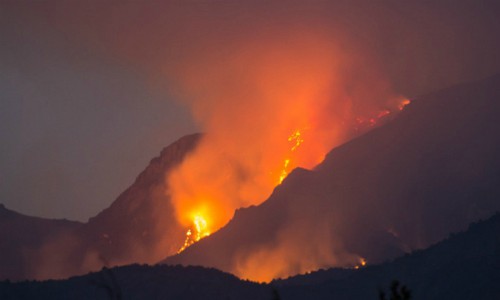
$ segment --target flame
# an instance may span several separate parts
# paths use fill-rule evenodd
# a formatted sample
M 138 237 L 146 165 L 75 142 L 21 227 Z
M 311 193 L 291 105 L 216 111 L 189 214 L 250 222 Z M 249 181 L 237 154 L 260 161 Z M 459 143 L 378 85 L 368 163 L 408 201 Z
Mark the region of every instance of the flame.
M 360 263 L 362 267 L 366 266 L 366 262 L 367 264 L 366 260 L 367 259 L 361 258 L 360 261 Z
M 183 246 L 176 253 L 180 253 L 193 244 L 197 242 L 203 238 L 210 235 L 210 232 L 208 228 L 208 224 L 205 217 L 198 213 L 192 217 L 192 223 L 190 227 L 187 231 L 185 240 Z M 287 141 L 292 144 L 292 145 L 289 151 L 289 155 L 296 151 L 299 146 L 304 142 L 301 131 L 297 129 L 293 131 L 291 135 L 288 137 Z M 279 184 L 281 184 L 288 174 L 291 167 L 291 158 L 285 158 L 282 169 L 280 173 L 279 180 Z
M 290 150 L 290 153 L 295 151 L 303 142 L 304 140 L 300 131 L 299 130 L 295 130 L 288 138 L 288 142 L 294 142 Z M 281 184 L 288 174 L 291 160 L 290 158 L 286 158 L 284 161 L 282 170 L 281 170 L 279 179 L 278 183 Z
M 386 109 L 374 114 L 373 114 L 367 117 L 357 117 L 355 120 L 357 124 L 354 127 L 356 131 L 359 131 L 370 127 L 374 127 L 379 124 L 380 120 L 384 120 L 387 116 L 391 115 L 392 111 L 387 109 Z
M 384 120 L 388 116 L 393 114 L 393 110 L 386 109 L 382 110 L 377 113 L 367 117 L 357 117 L 355 120 L 357 124 L 354 127 L 356 131 L 359 131 L 363 129 L 366 129 L 366 127 L 374 127 L 379 124 L 380 120 Z M 397 111 L 402 111 L 407 105 L 411 103 L 412 102 L 408 99 L 403 99 L 398 102 L 396 108 L 397 106 Z
M 179 96 L 186 100 L 192 111 L 194 117 L 206 133 L 195 150 L 186 157 L 179 166 L 167 175 L 168 190 L 179 224 L 188 230 L 182 251 L 197 241 L 198 236 L 195 219 L 191 213 L 195 211 L 206 220 L 206 232 L 214 232 L 225 225 L 233 216 L 236 209 L 262 203 L 295 167 L 311 169 L 321 162 L 328 151 L 373 126 L 382 118 L 398 110 L 398 104 L 402 98 L 392 93 L 390 88 L 381 75 L 366 62 L 359 60 L 356 54 L 344 51 L 327 33 L 304 30 L 276 39 L 274 35 L 253 37 L 227 46 L 223 51 L 207 51 L 207 55 L 190 57 L 189 62 L 174 66 Z M 268 249 L 253 256 L 244 254 L 235 259 L 241 271 L 236 272 L 244 277 L 271 279 L 275 275 L 288 275 L 293 271 L 288 260 L 292 260 L 300 265 L 300 270 L 310 270 L 325 264 L 357 265 L 357 257 L 339 258 L 320 252 L 321 264 L 315 256 L 311 261 L 296 260 L 294 255 L 301 250 L 288 247 L 278 248 L 273 265 L 280 273 L 261 267 L 261 262 L 275 249 Z M 352 131 L 357 125 L 356 116 L 363 123 L 357 133 Z M 300 259 L 309 255 L 304 252 Z
M 367 262 L 365 258 L 361 257 L 359 260 L 359 264 L 354 267 L 354 269 L 359 269 L 366 266 Z
M 177 251 L 177 255 L 178 254 L 185 250 L 185 249 L 201 239 L 210 235 L 210 231 L 208 229 L 208 224 L 206 220 L 202 215 L 197 214 L 193 216 L 192 224 L 192 228 L 188 229 L 186 233 L 186 237 L 183 246 Z
M 295 143 L 292 147 L 291 150 L 292 152 L 296 150 L 302 143 L 304 140 L 301 136 L 301 132 L 298 130 L 296 130 L 293 134 L 289 136 L 288 141 L 290 142 L 295 141 Z
M 279 180 L 279 184 L 281 184 L 283 180 L 287 177 L 288 173 L 288 168 L 290 161 L 290 159 L 285 159 L 283 166 L 283 168 L 280 174 Z

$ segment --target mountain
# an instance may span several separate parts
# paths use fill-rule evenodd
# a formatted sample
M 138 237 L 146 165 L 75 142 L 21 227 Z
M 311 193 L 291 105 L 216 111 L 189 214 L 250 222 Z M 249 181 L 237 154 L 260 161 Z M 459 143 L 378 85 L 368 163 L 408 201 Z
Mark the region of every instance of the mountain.
M 335 266 L 352 267 L 366 260 L 370 264 L 376 264 L 430 245 L 446 237 L 448 233 L 464 229 L 470 222 L 487 217 L 500 208 L 500 137 L 494 132 L 500 110 L 500 75 L 485 80 L 456 86 L 416 99 L 390 122 L 331 151 L 315 170 L 297 169 L 275 190 L 269 199 L 260 205 L 238 210 L 229 224 L 217 232 L 190 247 L 179 255 L 169 257 L 165 262 L 172 264 L 199 265 L 217 268 L 245 278 L 268 280 Z M 0 260 L 0 279 L 20 279 L 62 278 L 111 266 L 133 263 L 153 263 L 175 253 L 183 243 L 184 231 L 175 220 L 164 176 L 181 161 L 199 142 L 201 135 L 191 135 L 181 139 L 164 149 L 139 176 L 135 182 L 107 209 L 86 223 L 46 220 L 19 215 L 2 208 L 0 213 L 2 256 Z
M 31 255 L 40 249 L 47 240 L 57 237 L 78 229 L 84 224 L 66 220 L 51 220 L 23 215 L 8 209 L 0 203 L 0 279 L 6 278 L 17 279 L 26 278 L 30 273 L 29 265 L 34 262 L 28 260 Z
M 378 289 L 387 290 L 392 280 L 396 279 L 409 288 L 412 294 L 412 299 L 436 300 L 441 299 L 499 299 L 500 292 L 500 213 L 486 220 L 472 224 L 465 232 L 454 234 L 425 250 L 416 251 L 388 263 L 357 269 L 332 269 L 316 271 L 310 274 L 292 277 L 285 280 L 276 280 L 268 284 L 259 284 L 239 279 L 235 276 L 212 269 L 197 267 L 167 266 L 163 265 L 147 266 L 133 265 L 109 269 L 105 268 L 98 272 L 63 280 L 29 281 L 14 283 L 6 281 L 0 282 L 0 299 L 177 299 L 281 299 L 285 300 L 308 299 L 378 299 Z
M 169 171 L 180 163 L 186 154 L 190 152 L 201 138 L 200 133 L 183 137 L 164 149 L 158 157 L 153 159 L 144 171 L 137 177 L 136 181 L 113 202 L 111 206 L 92 218 L 86 223 L 50 220 L 23 216 L 0 207 L 0 246 L 2 250 L 0 257 L 0 279 L 9 279 L 14 280 L 25 279 L 63 278 L 99 269 L 103 266 L 110 266 L 134 263 L 153 263 L 168 255 L 173 254 L 182 246 L 185 232 L 176 221 L 164 177 Z
M 182 161 L 189 152 L 194 149 L 201 137 L 200 133 L 183 137 L 164 149 L 158 157 L 153 159 L 145 170 L 137 177 L 136 181 L 115 200 L 110 207 L 106 209 L 90 220 L 77 234 L 85 241 L 88 253 L 95 252 L 99 253 L 100 259 L 107 264 L 111 265 L 132 263 L 154 263 L 165 253 L 175 253 L 183 245 L 186 230 L 177 223 L 173 207 L 170 201 L 165 176 Z
M 415 99 L 392 121 L 331 151 L 322 163 L 313 170 L 298 169 L 292 172 L 263 204 L 238 210 L 231 221 L 221 230 L 193 245 L 181 253 L 162 261 L 169 264 L 198 265 L 217 268 L 244 278 L 267 280 L 334 266 L 355 266 L 366 260 L 370 264 L 379 263 L 418 249 L 422 249 L 444 238 L 451 232 L 462 230 L 473 221 L 490 216 L 500 208 L 500 136 L 496 132 L 500 112 L 500 74 L 480 81 L 458 85 Z
M 387 292 L 390 284 L 393 280 L 398 280 L 412 291 L 412 299 L 500 299 L 500 293 L 500 232 L 500 214 L 498 213 L 488 220 L 474 223 L 464 232 L 450 235 L 447 239 L 423 251 L 418 251 L 382 265 L 372 266 L 358 270 L 345 270 L 333 269 L 276 281 L 271 284 L 277 287 L 283 299 L 377 299 L 378 290 L 382 289 Z

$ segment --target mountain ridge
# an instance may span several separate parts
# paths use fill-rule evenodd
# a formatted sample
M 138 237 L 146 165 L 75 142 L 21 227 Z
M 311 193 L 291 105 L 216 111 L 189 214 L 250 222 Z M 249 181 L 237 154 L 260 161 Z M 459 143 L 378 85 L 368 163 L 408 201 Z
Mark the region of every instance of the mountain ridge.
M 62 280 L 28 281 L 12 283 L 8 281 L 0 281 L 0 298 L 7 299 L 107 299 L 119 296 L 128 299 L 149 299 L 154 298 L 171 299 L 272 299 L 278 297 L 285 300 L 312 299 L 377 299 L 379 289 L 387 289 L 392 280 L 396 279 L 409 288 L 414 299 L 436 300 L 446 298 L 461 300 L 470 299 L 497 299 L 500 295 L 500 287 L 497 283 L 500 277 L 500 212 L 487 219 L 471 223 L 465 231 L 450 234 L 447 238 L 426 249 L 413 252 L 386 263 L 358 269 L 328 269 L 291 277 L 283 280 L 275 280 L 268 284 L 260 284 L 239 279 L 233 275 L 209 268 L 188 266 L 142 265 L 133 265 L 103 269 L 99 271 Z
M 356 265 L 359 259 L 364 258 L 370 263 L 379 263 L 411 251 L 424 248 L 442 239 L 450 232 L 464 229 L 469 223 L 499 210 L 500 184 L 500 137 L 487 133 L 497 125 L 497 117 L 500 113 L 500 74 L 480 81 L 459 85 L 416 99 L 391 121 L 332 150 L 321 164 L 311 171 L 299 170 L 292 172 L 262 205 L 240 210 L 226 227 L 187 249 L 183 253 L 166 259 L 163 263 L 201 265 L 213 267 L 245 277 L 267 279 L 275 278 L 335 265 L 343 266 Z M 250 267 L 258 264 L 272 265 L 282 258 L 286 262 L 268 271 Z M 305 264 L 300 257 L 318 257 L 316 262 Z M 329 244 L 329 250 L 324 250 L 323 244 Z
M 20 280 L 27 279 L 62 278 L 99 269 L 103 266 L 111 266 L 136 262 L 151 263 L 157 261 L 167 253 L 173 254 L 182 244 L 184 237 L 184 230 L 176 221 L 167 191 L 165 175 L 182 161 L 183 157 L 193 149 L 201 138 L 202 134 L 192 134 L 181 138 L 163 149 L 158 157 L 152 159 L 144 171 L 140 173 L 132 185 L 119 195 L 111 205 L 85 223 L 47 219 L 27 216 L 8 210 L 2 205 L 0 210 L 0 249 L 4 249 L 0 258 L 0 279 Z M 39 234 L 45 227 L 49 228 L 45 234 Z M 64 227 L 60 230 L 48 230 L 53 228 Z M 12 243 L 19 239 L 19 243 Z

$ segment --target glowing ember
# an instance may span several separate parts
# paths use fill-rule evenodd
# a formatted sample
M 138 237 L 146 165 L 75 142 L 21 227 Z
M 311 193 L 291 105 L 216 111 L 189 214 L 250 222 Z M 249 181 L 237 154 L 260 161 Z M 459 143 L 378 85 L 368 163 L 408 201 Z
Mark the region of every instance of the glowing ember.
M 304 140 L 300 131 L 299 130 L 295 130 L 288 138 L 288 142 L 294 142 L 294 143 L 290 150 L 290 153 L 295 151 L 302 143 Z M 290 160 L 292 159 L 288 158 L 284 160 L 284 162 L 283 166 L 279 179 L 279 184 L 281 184 L 288 174 L 289 170 Z
M 185 241 L 183 245 L 176 253 L 180 253 L 186 249 L 186 248 L 205 237 L 210 235 L 210 232 L 208 230 L 207 222 L 205 218 L 203 216 L 199 215 L 195 215 L 193 219 L 193 223 L 192 228 L 188 229 L 186 233 L 186 237 Z
M 384 110 L 380 111 L 376 114 L 374 114 L 368 118 L 364 117 L 357 117 L 355 120 L 357 124 L 354 127 L 356 131 L 365 130 L 366 130 L 366 128 L 374 127 L 378 125 L 379 121 L 384 119 L 388 116 L 395 112 L 388 109 Z M 402 111 L 410 102 L 411 101 L 407 99 L 403 99 L 397 105 L 397 110 Z
M 207 223 L 207 230 L 214 233 L 229 222 L 237 209 L 263 203 L 296 167 L 311 169 L 323 160 L 328 151 L 391 118 L 404 98 L 391 92 L 390 83 L 369 59 L 360 59 L 366 53 L 346 51 L 342 45 L 320 26 L 319 30 L 292 31 L 276 40 L 273 31 L 246 39 L 231 40 L 226 51 L 208 51 L 160 69 L 167 69 L 179 99 L 184 99 L 191 109 L 195 120 L 206 133 L 193 150 L 177 167 L 168 173 L 166 194 L 170 197 L 178 224 L 184 228 L 177 243 L 181 247 L 183 236 L 186 240 L 184 249 L 196 241 L 197 232 L 193 213 L 203 216 Z M 289 242 L 296 240 L 295 235 L 281 239 L 281 231 L 279 241 L 240 253 L 235 257 L 228 257 L 228 269 L 241 276 L 261 280 L 290 275 L 294 272 L 311 270 L 324 265 L 357 265 L 359 257 L 354 255 L 342 259 L 324 248 L 315 246 L 305 249 L 294 249 Z M 309 250 L 319 255 L 310 260 Z
M 366 259 L 365 259 L 361 257 L 359 261 L 359 264 L 354 267 L 354 269 L 359 269 L 359 268 L 367 266 L 366 265 Z
M 301 132 L 298 130 L 296 130 L 290 137 L 289 135 L 288 141 L 291 142 L 295 141 L 295 143 L 291 149 L 292 152 L 296 150 L 304 140 L 301 136 Z
M 379 112 L 377 116 L 377 118 L 381 118 L 390 114 L 391 112 L 388 110 L 384 110 L 380 112 Z
M 358 125 L 367 125 L 370 127 L 374 127 L 379 121 L 380 120 L 387 116 L 391 114 L 391 111 L 386 109 L 379 112 L 375 115 L 373 115 L 367 119 L 365 118 L 360 117 L 356 118 L 356 123 L 357 121 Z M 358 130 L 359 130 L 359 128 L 355 128 Z
M 362 267 L 366 266 L 366 260 L 363 258 L 362 257 L 360 261 L 361 265 L 362 266 L 364 266 Z
M 398 108 L 399 110 L 403 110 L 405 107 L 406 106 L 409 104 L 410 104 L 411 101 L 409 99 L 405 99 L 403 100 L 399 103 Z
M 279 183 L 283 183 L 282 182 L 287 175 L 288 175 L 288 171 L 287 171 L 290 161 L 290 159 L 285 159 L 284 163 L 283 168 L 280 174 Z

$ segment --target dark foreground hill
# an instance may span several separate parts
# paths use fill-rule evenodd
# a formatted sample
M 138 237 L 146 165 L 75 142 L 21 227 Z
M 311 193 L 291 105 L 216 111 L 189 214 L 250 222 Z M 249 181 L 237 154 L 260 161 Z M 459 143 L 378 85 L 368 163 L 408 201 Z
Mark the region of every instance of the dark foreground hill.
M 0 299 L 180 299 L 201 299 L 205 300 L 218 299 L 281 299 L 285 300 L 306 299 L 378 299 L 378 288 L 387 288 L 393 279 L 397 279 L 410 288 L 414 299 L 436 300 L 441 299 L 463 300 L 468 299 L 500 299 L 500 213 L 490 219 L 472 224 L 466 232 L 452 235 L 447 239 L 425 250 L 417 251 L 388 263 L 354 270 L 333 269 L 320 271 L 266 284 L 259 284 L 240 280 L 232 275 L 212 269 L 197 267 L 165 266 L 143 266 L 135 265 L 105 269 L 95 273 L 59 281 L 53 280 L 40 282 L 32 281 L 13 283 L 0 281 Z
M 11 277 L 12 279 L 25 278 L 23 277 L 31 271 L 29 265 L 36 262 L 28 259 L 35 253 L 49 240 L 76 230 L 82 226 L 82 223 L 65 220 L 51 220 L 23 215 L 6 208 L 0 203 L 0 279 Z
M 331 151 L 320 165 L 313 170 L 298 169 L 291 173 L 262 205 L 238 210 L 228 225 L 177 255 L 166 260 L 169 264 L 200 265 L 217 268 L 246 278 L 265 280 L 336 266 L 355 266 L 363 257 L 370 264 L 376 264 L 412 251 L 425 248 L 445 238 L 449 233 L 465 229 L 468 224 L 481 218 L 485 218 L 500 210 L 500 137 L 498 133 L 500 110 L 500 74 L 481 81 L 458 85 L 414 100 L 392 121 Z
M 180 299 L 271 299 L 272 293 L 269 287 L 246 281 L 242 281 L 232 275 L 217 270 L 198 267 L 164 266 L 149 266 L 132 265 L 110 269 L 104 269 L 99 272 L 59 281 L 53 280 L 41 282 L 0 283 L 0 299 L 62 299 Z
M 309 275 L 298 276 L 285 280 L 275 281 L 273 285 L 278 286 L 283 299 L 377 299 L 379 289 L 388 290 L 390 283 L 394 280 L 398 280 L 410 288 L 414 299 L 424 299 L 428 300 L 441 299 L 500 299 L 500 213 L 490 219 L 472 224 L 466 232 L 455 234 L 451 234 L 449 238 L 425 250 L 421 250 L 381 265 L 368 267 L 358 270 L 342 270 L 334 269 L 316 272 Z

